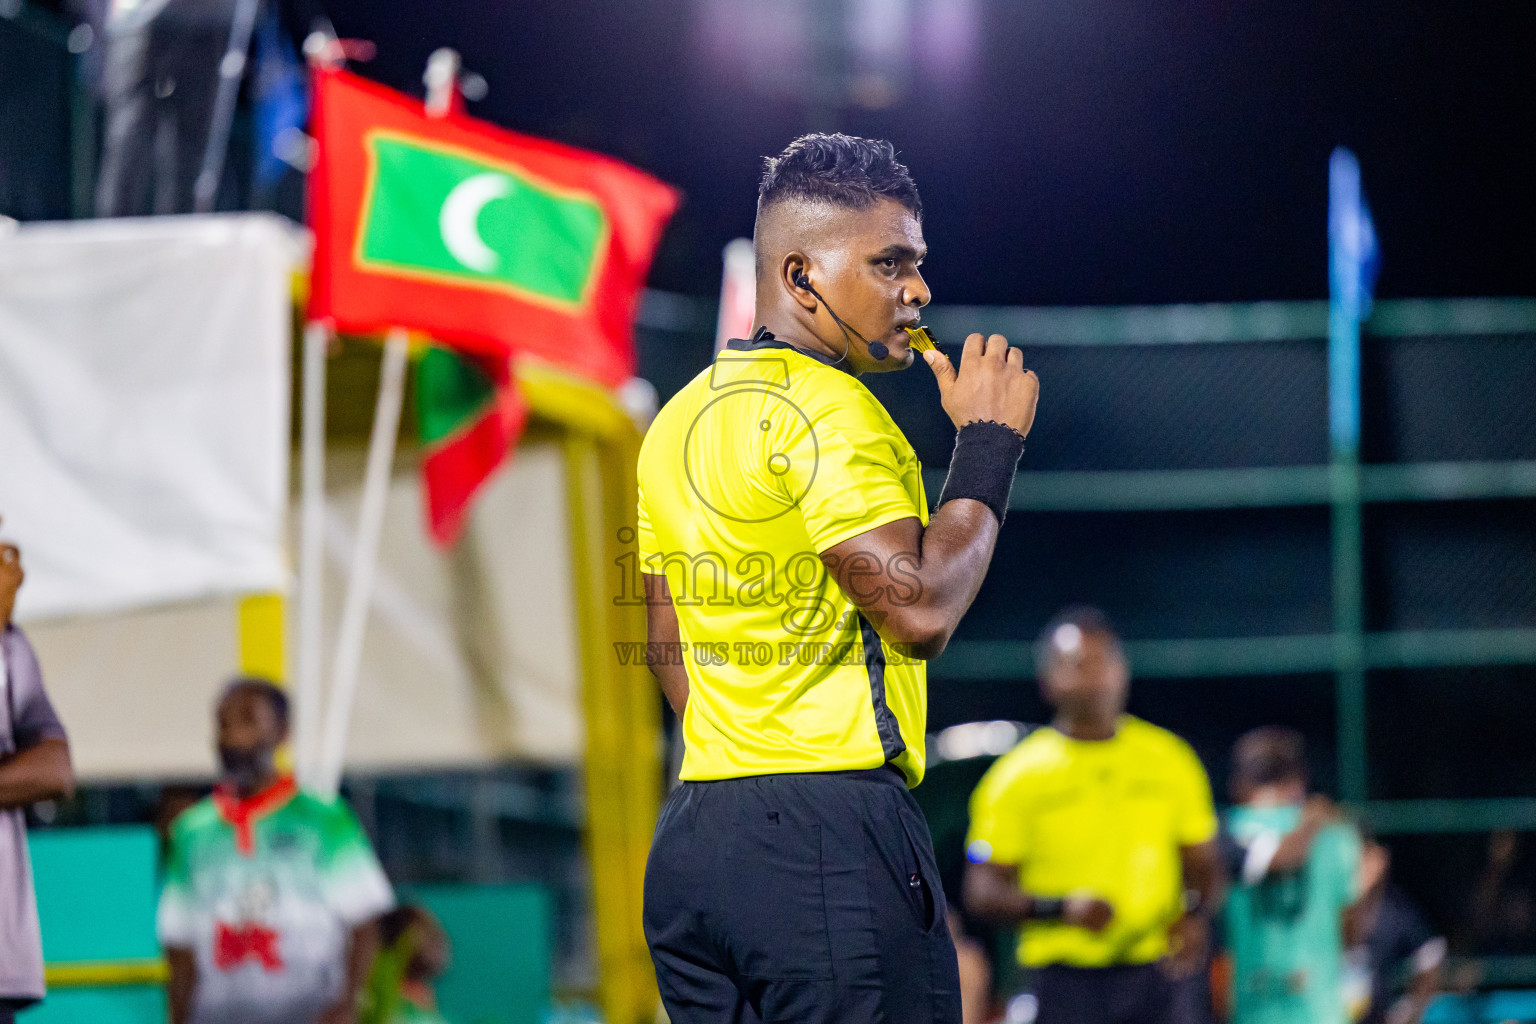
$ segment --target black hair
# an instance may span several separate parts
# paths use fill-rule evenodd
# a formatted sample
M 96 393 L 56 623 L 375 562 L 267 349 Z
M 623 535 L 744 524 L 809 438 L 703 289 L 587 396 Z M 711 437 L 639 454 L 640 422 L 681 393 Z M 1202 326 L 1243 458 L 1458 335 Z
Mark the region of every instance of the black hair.
M 380 946 L 385 951 L 399 948 L 401 943 L 409 943 L 409 947 L 399 950 L 408 954 L 402 976 L 409 981 L 431 982 L 445 971 L 448 952 L 446 933 L 434 915 L 423 907 L 408 903 L 399 905 L 379 918 Z
M 279 725 L 286 729 L 289 725 L 290 703 L 287 693 L 270 679 L 254 676 L 239 676 L 228 681 L 221 695 L 220 703 L 234 693 L 240 691 L 252 692 L 266 700 L 273 711 Z
M 1054 651 L 1053 642 L 1058 631 L 1064 626 L 1074 626 L 1083 634 L 1098 634 L 1110 638 L 1118 649 L 1120 642 L 1119 634 L 1107 614 L 1095 607 L 1083 604 L 1069 606 L 1057 612 L 1038 634 L 1034 650 L 1036 673 L 1043 676 Z
M 1292 781 L 1306 782 L 1308 776 L 1304 739 L 1298 731 L 1286 727 L 1268 726 L 1254 729 L 1242 735 L 1234 745 L 1232 756 L 1232 772 L 1234 780 L 1253 786 L 1272 785 Z
M 893 144 L 886 140 L 875 140 L 839 134 L 806 134 L 792 141 L 778 157 L 765 157 L 758 199 L 759 213 L 778 201 L 793 199 L 823 201 L 854 209 L 867 209 L 884 197 L 899 202 L 920 218 L 923 206 L 908 169 L 898 161 Z

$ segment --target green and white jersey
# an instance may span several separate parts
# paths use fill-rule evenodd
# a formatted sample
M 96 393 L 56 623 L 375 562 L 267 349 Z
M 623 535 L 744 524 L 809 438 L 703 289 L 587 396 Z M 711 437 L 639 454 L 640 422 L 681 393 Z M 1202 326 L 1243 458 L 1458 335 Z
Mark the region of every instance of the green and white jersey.
M 393 907 L 393 893 L 356 817 L 342 801 L 329 802 L 297 789 L 289 777 L 245 801 L 219 791 L 183 813 L 173 824 L 165 882 L 159 905 L 157 927 L 162 946 L 192 949 L 198 966 L 192 1021 L 200 1024 L 307 1024 L 338 999 L 344 983 L 350 930 Z
M 1358 896 L 1357 875 L 1361 848 L 1357 832 L 1347 824 L 1334 824 L 1321 829 L 1313 839 L 1307 860 L 1299 870 L 1287 872 L 1259 871 L 1256 877 L 1235 877 L 1224 910 L 1227 942 L 1233 957 L 1233 1024 L 1345 1024 L 1342 914 Z M 1265 846 L 1270 857 L 1282 838 L 1302 824 L 1300 805 L 1257 807 L 1241 806 L 1232 810 L 1227 825 L 1231 837 L 1245 853 Z

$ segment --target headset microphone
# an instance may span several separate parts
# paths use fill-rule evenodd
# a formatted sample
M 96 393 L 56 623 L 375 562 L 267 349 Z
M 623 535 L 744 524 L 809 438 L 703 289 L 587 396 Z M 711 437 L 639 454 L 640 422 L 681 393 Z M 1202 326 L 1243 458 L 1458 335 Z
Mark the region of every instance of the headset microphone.
M 889 348 L 883 342 L 866 340 L 862 334 L 845 323 L 812 285 L 807 275 L 803 271 L 796 274 L 795 285 L 811 292 L 823 305 L 844 333 L 851 348 L 851 339 L 847 337 L 850 332 L 865 342 L 870 355 L 877 361 L 883 361 L 890 356 Z M 847 349 L 839 362 L 847 359 Z

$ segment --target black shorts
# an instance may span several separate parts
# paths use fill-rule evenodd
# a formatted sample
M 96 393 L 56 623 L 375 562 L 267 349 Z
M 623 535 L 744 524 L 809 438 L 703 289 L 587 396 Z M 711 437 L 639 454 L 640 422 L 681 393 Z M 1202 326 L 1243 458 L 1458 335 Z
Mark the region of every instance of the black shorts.
M 1035 991 L 1038 1002 L 1037 1024 L 1173 1024 L 1180 1019 L 1176 1013 L 1175 986 L 1159 964 L 1082 968 L 1056 965 L 1041 968 L 1036 975 Z
M 958 961 L 947 927 L 945 904 L 925 819 L 897 772 L 884 768 L 870 771 L 775 775 L 679 785 L 662 808 L 646 871 L 644 925 L 665 1007 L 673 1024 L 723 1024 L 727 1022 L 818 1024 L 960 1024 Z

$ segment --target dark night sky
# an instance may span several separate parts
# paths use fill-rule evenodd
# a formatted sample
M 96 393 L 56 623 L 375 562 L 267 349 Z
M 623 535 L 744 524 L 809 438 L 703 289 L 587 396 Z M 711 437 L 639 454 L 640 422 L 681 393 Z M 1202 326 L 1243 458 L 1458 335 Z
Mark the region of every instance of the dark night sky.
M 1058 304 L 1315 298 L 1325 294 L 1326 162 L 1333 144 L 1349 144 L 1359 155 L 1385 258 L 1378 293 L 1387 296 L 1529 295 L 1536 291 L 1536 188 L 1529 156 L 1536 101 L 1536 5 L 1525 1 L 1426 4 L 1401 0 L 1135 3 L 1124 0 L 976 0 L 975 57 L 939 64 L 919 27 L 914 60 L 897 62 L 907 93 L 886 110 L 846 108 L 815 125 L 895 140 L 923 190 L 931 255 L 927 271 L 939 302 Z M 338 31 L 378 42 L 380 56 L 362 72 L 417 93 L 425 57 L 436 45 L 454 45 L 490 83 L 490 95 L 471 109 L 492 122 L 616 154 L 682 187 L 687 196 L 651 275 L 657 287 L 713 296 L 718 287 L 720 246 L 750 229 L 758 161 L 813 124 L 806 102 L 789 93 L 809 75 L 792 25 L 797 0 L 575 0 L 537 4 L 481 0 L 330 0 Z M 734 48 L 720 45 L 720 23 L 755 18 Z

